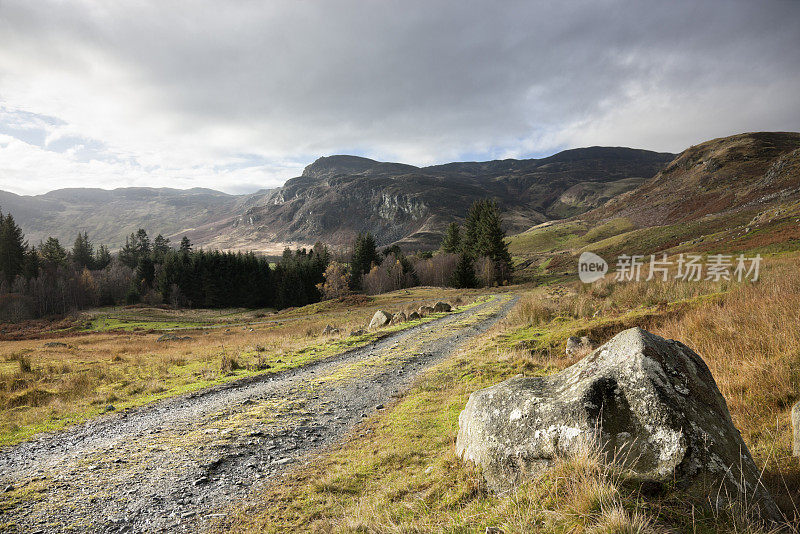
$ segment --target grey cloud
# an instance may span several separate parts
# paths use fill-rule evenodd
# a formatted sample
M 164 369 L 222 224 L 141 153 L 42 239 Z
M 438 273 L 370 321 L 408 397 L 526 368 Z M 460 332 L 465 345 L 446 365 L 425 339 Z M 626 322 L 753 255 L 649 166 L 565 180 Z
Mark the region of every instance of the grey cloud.
M 348 1 L 307 2 L 71 3 L 8 1 L 0 3 L 0 37 L 35 68 L 91 73 L 98 56 L 113 62 L 142 93 L 150 96 L 141 115 L 169 117 L 170 127 L 152 135 L 184 135 L 206 146 L 201 137 L 211 128 L 226 127 L 247 144 L 228 154 L 223 170 L 235 168 L 238 153 L 252 154 L 259 165 L 272 158 L 295 161 L 352 149 L 377 158 L 403 159 L 413 164 L 445 161 L 465 155 L 490 157 L 497 154 L 525 155 L 585 144 L 616 144 L 677 151 L 703 139 L 752 130 L 799 129 L 800 49 L 800 2 L 692 1 L 443 2 L 418 0 Z M 86 98 L 104 87 L 89 85 Z M 12 74 L 0 72 L 0 99 L 4 78 Z

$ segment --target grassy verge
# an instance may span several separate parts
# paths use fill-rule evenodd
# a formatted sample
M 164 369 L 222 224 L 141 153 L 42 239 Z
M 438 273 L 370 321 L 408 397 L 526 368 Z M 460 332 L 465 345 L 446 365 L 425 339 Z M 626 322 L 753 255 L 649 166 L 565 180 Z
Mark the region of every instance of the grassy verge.
M 518 374 L 537 375 L 552 373 L 574 362 L 563 353 L 567 336 L 586 333 L 603 342 L 624 328 L 638 325 L 693 346 L 707 360 L 758 465 L 765 468 L 765 481 L 782 510 L 797 521 L 800 467 L 790 453 L 788 409 L 800 391 L 800 334 L 793 326 L 800 317 L 800 274 L 796 269 L 797 254 L 771 260 L 760 284 L 724 284 L 600 284 L 590 288 L 562 287 L 533 290 L 522 300 L 508 320 L 426 374 L 409 394 L 359 427 L 342 447 L 331 451 L 232 509 L 215 527 L 216 531 L 259 532 L 307 531 L 332 532 L 484 532 L 487 527 L 500 527 L 506 532 L 764 532 L 738 507 L 715 511 L 706 501 L 693 501 L 675 489 L 660 497 L 646 497 L 612 465 L 604 464 L 589 443 L 583 453 L 562 460 L 551 470 L 510 495 L 498 498 L 487 491 L 479 473 L 454 456 L 459 414 L 471 392 Z
M 365 345 L 393 332 L 435 319 L 436 315 L 371 332 L 350 335 L 351 330 L 364 327 L 377 305 L 392 311 L 407 309 L 418 301 L 429 302 L 431 296 L 474 302 L 463 307 L 474 305 L 482 299 L 477 292 L 466 294 L 423 287 L 418 293 L 412 290 L 385 295 L 378 299 L 368 299 L 359 306 L 348 303 L 327 302 L 274 315 L 275 323 L 250 325 L 251 314 L 241 314 L 241 323 L 223 328 L 177 331 L 176 336 L 189 338 L 159 343 L 160 332 L 150 328 L 142 332 L 103 331 L 62 338 L 0 342 L 0 445 L 14 444 L 40 432 L 55 430 L 100 415 L 111 407 L 115 410 L 125 409 L 255 375 L 279 372 Z M 149 325 L 163 323 L 163 315 L 170 312 L 142 310 L 142 320 Z M 323 330 L 328 323 L 338 328 L 340 333 L 322 335 Z M 194 316 L 208 321 L 209 311 L 200 310 Z M 192 312 L 179 312 L 184 320 L 193 317 Z M 235 315 L 227 312 L 226 320 Z M 136 310 L 124 310 L 129 315 Z

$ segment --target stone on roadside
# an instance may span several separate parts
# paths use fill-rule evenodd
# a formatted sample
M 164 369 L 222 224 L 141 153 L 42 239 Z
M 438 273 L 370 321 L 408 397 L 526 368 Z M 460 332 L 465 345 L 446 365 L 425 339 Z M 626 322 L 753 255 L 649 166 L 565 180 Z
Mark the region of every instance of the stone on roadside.
M 557 374 L 545 377 L 515 377 L 472 394 L 460 416 L 456 450 L 458 455 L 480 466 L 490 489 L 499 493 L 509 492 L 526 477 L 544 470 L 558 457 L 578 453 L 595 442 L 631 475 L 642 482 L 673 483 L 695 495 L 706 495 L 709 487 L 721 498 L 743 496 L 765 520 L 779 520 L 779 512 L 760 479 L 760 474 L 739 432 L 733 424 L 726 403 L 705 363 L 695 352 L 677 341 L 667 340 L 636 327 L 622 332 L 580 361 Z
M 421 315 L 416 311 L 412 311 L 408 316 L 407 318 L 409 321 L 414 320 L 420 319 L 421 317 Z
M 394 325 L 402 323 L 406 321 L 407 319 L 406 314 L 402 312 L 400 312 L 393 315 L 391 320 L 391 324 Z
M 438 313 L 445 312 L 450 312 L 452 308 L 451 308 L 450 304 L 440 301 L 433 306 L 434 312 Z
M 363 335 L 366 333 L 364 329 L 358 329 L 350 332 L 350 336 L 355 337 Z
M 418 308 L 418 312 L 421 316 L 425 316 L 434 313 L 434 308 L 430 306 L 427 306 L 423 305 Z
M 392 317 L 390 314 L 382 310 L 379 310 L 375 312 L 369 325 L 369 328 L 372 329 L 379 328 L 390 324 Z

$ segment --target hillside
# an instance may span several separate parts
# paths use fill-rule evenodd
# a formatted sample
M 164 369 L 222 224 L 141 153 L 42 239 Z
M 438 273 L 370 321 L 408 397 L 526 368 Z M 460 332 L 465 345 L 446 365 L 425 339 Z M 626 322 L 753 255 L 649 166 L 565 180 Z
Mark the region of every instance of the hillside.
M 93 241 L 116 247 L 123 245 L 125 236 L 143 226 L 151 235 L 162 233 L 175 241 L 187 234 L 196 245 L 226 249 L 253 249 L 278 254 L 286 244 L 312 243 L 320 240 L 336 245 L 348 245 L 359 231 L 372 231 L 381 246 L 396 242 L 408 249 L 436 248 L 446 224 L 462 217 L 474 200 L 486 197 L 496 198 L 503 208 L 508 230 L 514 234 L 542 221 L 582 213 L 638 185 L 659 171 L 674 155 L 627 148 L 592 147 L 565 151 L 546 158 L 481 162 L 460 162 L 421 168 L 405 164 L 380 162 L 362 157 L 341 155 L 320 158 L 305 168 L 301 176 L 288 180 L 282 188 L 236 196 L 205 189 L 177 190 L 173 189 L 127 188 L 110 191 L 98 189 L 64 189 L 37 196 L 22 196 L 0 191 L 0 209 L 13 213 L 29 240 L 34 244 L 51 235 L 71 244 L 77 232 L 86 230 Z
M 636 188 L 613 198 L 601 206 L 566 220 L 536 226 L 509 239 L 512 253 L 528 265 L 538 265 L 549 259 L 548 266 L 551 270 L 574 268 L 574 256 L 585 250 L 611 257 L 624 253 L 732 252 L 750 250 L 772 251 L 795 247 L 800 236 L 800 133 L 748 133 L 713 140 L 691 147 L 680 154 L 659 173 Z
M 112 248 L 123 246 L 126 236 L 140 228 L 144 228 L 154 235 L 159 234 L 179 236 L 195 227 L 225 217 L 239 206 L 243 199 L 216 191 L 198 188 L 186 190 L 162 188 L 124 188 L 111 190 L 80 188 L 58 190 L 35 196 L 22 196 L 0 190 L 0 210 L 12 213 L 31 244 L 36 244 L 50 236 L 56 237 L 64 244 L 71 244 L 78 232 L 85 231 L 94 242 L 107 244 Z
M 496 198 L 502 206 L 508 230 L 518 232 L 536 223 L 586 211 L 617 194 L 631 189 L 660 170 L 674 155 L 624 148 L 593 147 L 566 151 L 547 158 L 539 159 L 453 163 L 421 168 L 395 163 L 387 163 L 351 156 L 333 156 L 319 159 L 307 167 L 301 176 L 290 180 L 281 188 L 259 196 L 251 207 L 226 221 L 220 221 L 189 234 L 196 242 L 212 242 L 223 248 L 237 247 L 239 243 L 270 241 L 312 242 L 319 239 L 333 244 L 347 244 L 358 231 L 372 231 L 381 245 L 397 242 L 406 249 L 421 249 L 437 247 L 446 224 L 462 217 L 475 199 L 487 197 Z

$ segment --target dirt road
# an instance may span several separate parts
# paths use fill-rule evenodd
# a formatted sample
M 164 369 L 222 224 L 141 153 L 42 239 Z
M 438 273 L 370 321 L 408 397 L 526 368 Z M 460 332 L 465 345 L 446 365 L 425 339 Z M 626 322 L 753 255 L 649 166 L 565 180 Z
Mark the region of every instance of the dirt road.
M 478 306 L 397 333 L 372 345 L 299 368 L 167 400 L 123 413 L 111 414 L 62 432 L 48 435 L 0 451 L 0 491 L 4 491 L 6 509 L 0 509 L 0 530 L 26 532 L 197 532 L 221 508 L 247 495 L 256 485 L 267 484 L 304 457 L 338 441 L 360 421 L 407 388 L 421 371 L 441 360 L 469 338 L 482 333 L 508 312 L 517 298 L 504 294 Z

